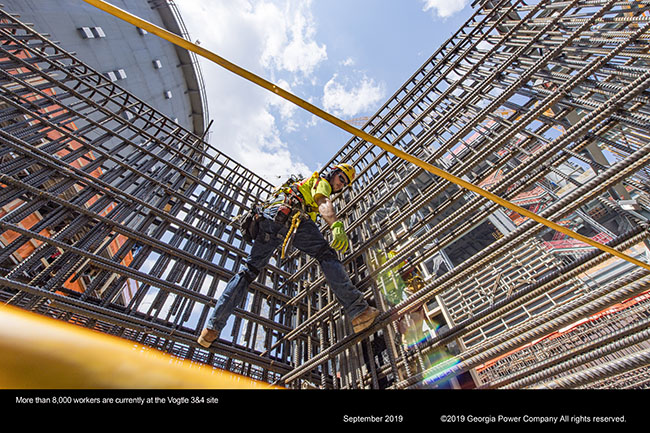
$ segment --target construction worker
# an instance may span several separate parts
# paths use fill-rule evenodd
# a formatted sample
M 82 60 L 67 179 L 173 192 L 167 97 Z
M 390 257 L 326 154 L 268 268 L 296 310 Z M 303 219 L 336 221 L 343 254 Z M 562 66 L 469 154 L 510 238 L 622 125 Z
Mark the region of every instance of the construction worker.
M 198 339 L 199 344 L 207 348 L 217 339 L 235 307 L 241 303 L 250 285 L 263 269 L 278 246 L 286 246 L 288 239 L 295 248 L 315 258 L 319 263 L 328 284 L 351 320 L 354 332 L 360 332 L 371 326 L 378 315 L 380 311 L 368 305 L 360 291 L 354 286 L 346 272 L 335 250 L 345 252 L 348 247 L 348 240 L 342 221 L 338 220 L 330 197 L 334 193 L 340 192 L 355 179 L 355 168 L 348 164 L 339 164 L 332 169 L 329 174 L 323 177 L 316 173 L 309 178 L 280 187 L 272 199 L 262 207 L 251 251 L 242 270 L 235 275 L 228 283 L 217 303 L 213 314 Z M 331 229 L 333 237 L 331 246 L 324 238 L 315 222 L 319 213 Z

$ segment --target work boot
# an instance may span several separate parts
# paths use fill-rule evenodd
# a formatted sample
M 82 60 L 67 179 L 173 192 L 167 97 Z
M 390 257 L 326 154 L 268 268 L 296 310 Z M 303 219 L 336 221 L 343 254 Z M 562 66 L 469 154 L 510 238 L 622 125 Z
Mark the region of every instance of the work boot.
M 197 341 L 200 345 L 204 347 L 209 348 L 214 341 L 218 338 L 219 334 L 219 332 L 206 328 L 205 327 L 202 332 Z
M 376 318 L 380 313 L 375 307 L 368 306 L 363 312 L 352 320 L 352 324 L 354 332 L 358 333 L 366 329 L 371 326 L 374 322 Z

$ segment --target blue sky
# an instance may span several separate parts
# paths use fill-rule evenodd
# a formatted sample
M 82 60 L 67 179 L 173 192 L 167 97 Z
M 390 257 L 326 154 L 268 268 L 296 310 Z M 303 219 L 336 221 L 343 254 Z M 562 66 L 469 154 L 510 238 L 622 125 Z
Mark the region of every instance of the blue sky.
M 467 20 L 472 11 L 467 0 L 188 0 L 176 0 L 193 42 L 198 40 L 201 46 L 266 79 L 344 120 L 370 116 Z M 210 114 L 213 123 L 209 140 L 219 149 L 275 184 L 292 174 L 308 175 L 319 169 L 351 138 L 349 134 L 245 80 L 206 61 L 202 61 Z

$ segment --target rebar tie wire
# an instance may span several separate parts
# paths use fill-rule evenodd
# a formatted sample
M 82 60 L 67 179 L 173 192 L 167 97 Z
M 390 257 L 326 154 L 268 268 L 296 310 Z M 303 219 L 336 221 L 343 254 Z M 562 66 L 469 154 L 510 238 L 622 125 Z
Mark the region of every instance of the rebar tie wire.
M 650 271 L 650 265 L 591 239 L 544 218 L 526 209 L 516 205 L 494 194 L 386 143 L 357 128 L 264 79 L 234 64 L 212 52 L 193 43 L 175 34 L 101 0 L 82 0 L 87 3 L 133 25 L 143 29 L 187 50 L 195 53 L 239 76 L 273 93 L 328 122 L 398 157 L 414 164 L 431 173 L 488 199 L 506 208 L 577 240 Z M 644 79 L 650 78 L 650 71 L 639 78 Z

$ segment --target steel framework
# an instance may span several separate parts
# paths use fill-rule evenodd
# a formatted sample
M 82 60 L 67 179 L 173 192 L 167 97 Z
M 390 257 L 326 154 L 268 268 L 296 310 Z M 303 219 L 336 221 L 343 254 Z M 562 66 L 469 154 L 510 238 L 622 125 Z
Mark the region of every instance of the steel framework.
M 648 272 L 543 227 L 354 137 L 328 163 L 352 162 L 361 175 L 336 203 L 351 238 L 351 248 L 343 259 L 355 283 L 383 312 L 377 325 L 355 336 L 314 261 L 294 251 L 285 262 L 276 257 L 254 285 L 219 342 L 208 351 L 193 343 L 225 281 L 237 270 L 248 248 L 228 221 L 270 191 L 272 186 L 34 32 L 5 13 L 0 27 L 2 70 L 0 105 L 2 301 L 159 348 L 177 356 L 286 386 L 327 388 L 496 387 L 648 387 Z M 632 0 L 517 1 L 475 1 L 475 13 L 362 127 L 367 133 L 571 229 L 647 262 L 650 212 L 648 121 L 650 70 L 648 62 L 649 6 Z
M 290 285 L 283 292 L 278 289 L 289 274 L 277 266 L 269 266 L 268 277 L 252 286 L 246 309 L 239 310 L 230 337 L 210 352 L 197 349 L 194 340 L 202 328 L 217 295 L 247 254 L 248 247 L 228 222 L 243 209 L 247 209 L 272 189 L 271 185 L 120 87 L 6 13 L 1 13 L 2 78 L 0 101 L 1 183 L 2 301 L 155 347 L 172 354 L 269 381 L 290 370 L 288 350 L 283 346 L 266 358 L 259 357 L 250 349 L 271 344 L 271 331 L 284 332 L 290 328 L 291 316 L 270 320 L 269 315 L 292 296 Z

